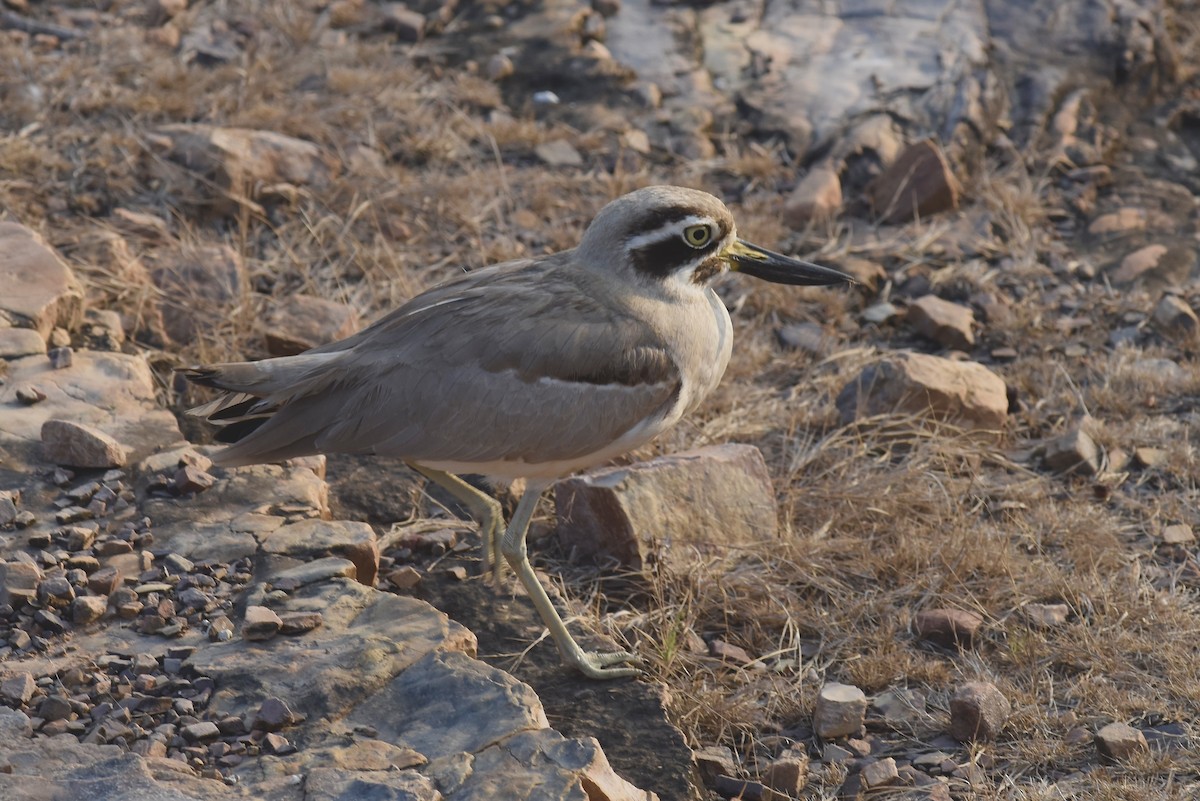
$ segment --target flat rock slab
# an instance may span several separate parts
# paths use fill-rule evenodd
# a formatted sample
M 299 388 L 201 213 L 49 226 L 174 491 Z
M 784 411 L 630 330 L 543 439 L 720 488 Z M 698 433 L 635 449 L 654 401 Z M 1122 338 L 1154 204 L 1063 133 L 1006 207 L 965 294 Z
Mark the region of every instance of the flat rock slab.
M 331 555 L 341 556 L 354 563 L 358 580 L 369 586 L 374 586 L 379 567 L 380 551 L 373 528 L 368 523 L 347 521 L 330 521 L 309 519 L 275 529 L 267 535 L 261 547 L 266 553 L 306 560 Z
M 278 637 L 262 643 L 239 639 L 201 646 L 188 661 L 202 675 L 213 676 L 218 686 L 210 708 L 220 713 L 237 714 L 248 708 L 257 708 L 266 698 L 277 697 L 313 719 L 338 719 L 374 693 L 395 676 L 435 650 L 460 650 L 474 655 L 475 636 L 422 601 L 373 590 L 351 580 L 342 578 L 301 588 L 282 605 L 272 606 L 276 612 L 321 611 L 325 625 L 297 638 Z M 376 716 L 371 725 L 381 725 Z
M 644 569 L 655 563 L 687 562 L 697 551 L 705 553 L 778 537 L 778 523 L 774 491 L 761 453 L 754 446 L 730 444 L 696 449 L 628 466 L 605 468 L 557 483 L 555 491 L 559 536 L 564 545 L 583 558 L 613 558 L 634 569 Z
M 1005 381 L 982 365 L 915 353 L 900 353 L 888 356 L 866 368 L 841 390 L 836 403 L 844 424 L 863 417 L 888 414 L 913 415 L 949 421 L 973 429 L 997 430 L 1004 425 L 1009 406 Z
M 84 292 L 81 286 L 70 269 L 48 245 L 32 230 L 16 223 L 0 222 L 0 288 L 0 320 L 14 326 L 32 328 L 46 341 L 55 326 L 74 331 L 82 321 Z
M 49 420 L 65 420 L 92 427 L 111 437 L 128 450 L 131 460 L 141 459 L 156 450 L 183 443 L 174 415 L 157 405 L 153 376 L 146 361 L 135 356 L 111 352 L 77 351 L 70 366 L 55 370 L 46 356 L 36 355 L 9 362 L 9 378 L 0 388 L 0 445 L 12 456 L 32 465 L 44 464 L 41 447 L 43 425 Z M 18 388 L 32 385 L 47 397 L 40 402 L 27 406 L 16 399 Z

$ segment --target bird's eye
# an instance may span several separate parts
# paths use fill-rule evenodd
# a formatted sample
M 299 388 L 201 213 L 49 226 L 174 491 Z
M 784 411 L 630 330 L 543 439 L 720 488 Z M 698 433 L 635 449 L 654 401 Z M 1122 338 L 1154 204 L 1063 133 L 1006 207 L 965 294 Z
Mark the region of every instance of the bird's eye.
M 703 224 L 686 227 L 682 235 L 686 243 L 690 246 L 697 249 L 705 247 L 711 241 L 712 233 L 710 226 Z

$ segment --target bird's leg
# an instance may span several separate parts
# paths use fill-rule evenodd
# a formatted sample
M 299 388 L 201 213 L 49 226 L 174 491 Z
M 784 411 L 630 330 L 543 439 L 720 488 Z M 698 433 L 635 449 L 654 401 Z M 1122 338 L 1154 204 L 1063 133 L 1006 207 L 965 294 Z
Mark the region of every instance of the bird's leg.
M 490 558 L 495 588 L 499 589 L 502 581 L 504 561 L 501 556 L 500 539 L 503 529 L 503 509 L 497 500 L 455 475 L 411 463 L 409 466 L 443 488 L 459 501 L 464 504 L 479 523 L 481 535 L 484 571 Z
M 526 537 L 531 518 L 542 493 L 549 483 L 530 481 L 518 504 L 503 538 L 500 550 L 513 568 L 558 647 L 565 662 L 574 667 L 590 678 L 599 679 L 630 677 L 639 674 L 638 668 L 630 666 L 612 667 L 623 663 L 637 660 L 633 654 L 626 652 L 601 653 L 584 651 L 573 639 L 537 577 L 528 559 L 526 544 Z

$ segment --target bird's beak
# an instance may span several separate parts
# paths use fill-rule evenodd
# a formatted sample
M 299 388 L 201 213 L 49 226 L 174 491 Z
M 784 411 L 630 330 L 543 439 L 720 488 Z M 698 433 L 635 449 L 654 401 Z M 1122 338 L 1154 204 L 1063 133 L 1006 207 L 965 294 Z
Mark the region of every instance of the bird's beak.
M 725 250 L 724 255 L 732 269 L 770 282 L 792 285 L 821 286 L 842 283 L 857 283 L 855 278 L 838 270 L 791 258 L 751 244 L 736 238 Z

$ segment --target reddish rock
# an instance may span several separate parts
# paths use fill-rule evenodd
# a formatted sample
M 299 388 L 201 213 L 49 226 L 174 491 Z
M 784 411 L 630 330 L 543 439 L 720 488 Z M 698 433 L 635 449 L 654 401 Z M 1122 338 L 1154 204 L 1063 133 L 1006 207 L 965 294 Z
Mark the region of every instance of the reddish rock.
M 106 433 L 90 426 L 65 420 L 48 420 L 41 426 L 42 456 L 48 461 L 58 465 L 87 468 L 121 467 L 126 463 L 128 451 L 125 447 Z
M 867 704 L 866 696 L 858 687 L 829 681 L 820 689 L 816 702 L 813 718 L 813 726 L 818 736 L 825 740 L 851 736 L 860 732 L 863 728 Z
M 1002 428 L 1006 419 L 1009 405 L 1006 386 L 1003 380 L 982 365 L 915 353 L 900 353 L 889 356 L 866 368 L 841 391 L 837 399 L 837 406 L 844 424 L 863 417 L 885 414 L 912 414 L 950 421 L 969 428 L 992 430 Z
M 248 606 L 246 611 L 242 629 L 242 635 L 245 640 L 261 641 L 270 639 L 276 635 L 282 626 L 282 622 L 277 614 L 268 608 L 261 606 Z
M 268 351 L 272 356 L 283 356 L 294 355 L 322 344 L 345 338 L 356 332 L 359 326 L 359 317 L 357 311 L 349 305 L 322 298 L 300 295 L 292 295 L 280 300 L 271 302 L 265 314 L 264 340 Z
M 947 301 L 934 295 L 926 295 L 913 302 L 907 310 L 906 320 L 919 334 L 945 347 L 960 350 L 968 350 L 975 345 L 975 320 L 973 310 L 968 307 Z
M 903 223 L 958 207 L 961 188 L 941 147 L 931 138 L 909 145 L 887 169 L 874 180 L 868 190 L 873 211 L 886 223 Z
M 927 640 L 943 647 L 950 648 L 957 646 L 965 648 L 972 648 L 982 628 L 983 620 L 981 615 L 971 611 L 958 609 L 940 608 L 920 611 L 915 618 L 914 625 L 917 636 L 921 639 Z
M 950 735 L 962 742 L 994 740 L 1002 730 L 1011 712 L 1011 704 L 999 689 L 990 683 L 972 682 L 959 687 L 950 701 Z
M 56 326 L 73 332 L 82 321 L 84 292 L 70 269 L 48 245 L 32 230 L 14 222 L 0 222 L 0 288 L 0 318 L 14 320 L 16 324 L 36 331 L 46 341 Z
M 784 216 L 787 223 L 796 228 L 802 228 L 811 223 L 825 221 L 837 216 L 842 207 L 843 197 L 840 177 L 834 169 L 826 165 L 818 165 L 807 172 L 785 203 Z

